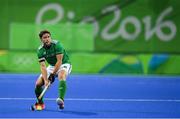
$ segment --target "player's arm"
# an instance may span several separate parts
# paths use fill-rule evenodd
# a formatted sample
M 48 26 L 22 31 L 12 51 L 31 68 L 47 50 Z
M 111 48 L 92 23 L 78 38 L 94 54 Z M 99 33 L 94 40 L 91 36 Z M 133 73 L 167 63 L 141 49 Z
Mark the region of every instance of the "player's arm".
M 57 54 L 56 56 L 57 60 L 56 65 L 55 63 L 53 74 L 57 74 L 56 73 L 58 70 L 61 64 L 62 64 L 63 54 Z
M 47 71 L 45 61 L 41 61 L 43 62 L 40 62 L 40 67 L 42 76 L 46 86 L 48 83 L 47 75 Z
M 56 72 L 57 72 L 59 68 L 62 63 L 63 55 L 63 48 L 59 42 L 57 42 L 55 47 L 56 53 L 56 57 L 57 61 L 54 67 L 54 71 L 51 73 L 56 74 Z
M 40 68 L 43 80 L 44 80 L 45 85 L 49 84 L 48 83 L 47 75 L 47 71 L 45 61 L 44 51 L 45 52 L 42 48 L 41 50 L 41 46 L 37 51 L 38 60 L 40 64 Z
M 54 77 L 59 68 L 62 63 L 63 55 L 63 49 L 61 45 L 57 42 L 55 47 L 56 53 L 56 57 L 57 61 L 54 67 L 54 69 L 52 73 L 50 74 L 49 79 L 51 82 L 52 83 L 53 83 L 55 78 Z
M 48 78 L 48 80 L 52 83 L 53 83 L 55 79 L 55 75 L 59 68 L 62 63 L 63 55 L 64 54 L 57 54 L 56 56 L 57 60 L 56 64 L 55 64 L 53 72 L 52 72 Z

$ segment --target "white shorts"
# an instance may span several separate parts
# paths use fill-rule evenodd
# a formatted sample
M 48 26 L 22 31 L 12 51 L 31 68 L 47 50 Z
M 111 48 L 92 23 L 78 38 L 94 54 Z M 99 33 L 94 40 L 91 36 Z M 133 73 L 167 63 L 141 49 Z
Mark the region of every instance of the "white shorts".
M 57 77 L 59 72 L 62 70 L 64 70 L 65 71 L 67 76 L 71 73 L 72 67 L 72 65 L 67 63 L 61 65 L 56 73 L 56 77 Z M 49 77 L 49 76 L 54 70 L 54 66 L 49 65 L 47 68 L 47 77 Z M 42 75 L 43 74 L 39 75 L 42 76 Z

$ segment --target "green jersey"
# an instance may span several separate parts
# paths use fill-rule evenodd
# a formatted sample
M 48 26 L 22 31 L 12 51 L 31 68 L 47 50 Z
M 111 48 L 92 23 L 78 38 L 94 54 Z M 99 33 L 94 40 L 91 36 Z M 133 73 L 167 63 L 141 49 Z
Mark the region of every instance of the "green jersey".
M 42 45 L 39 47 L 37 53 L 39 61 L 44 61 L 46 60 L 50 65 L 54 66 L 56 64 L 57 60 L 56 55 L 59 54 L 63 54 L 62 64 L 66 63 L 70 63 L 69 58 L 69 57 L 66 51 L 60 43 L 59 41 L 53 40 L 51 42 L 51 46 L 48 48 L 46 48 Z

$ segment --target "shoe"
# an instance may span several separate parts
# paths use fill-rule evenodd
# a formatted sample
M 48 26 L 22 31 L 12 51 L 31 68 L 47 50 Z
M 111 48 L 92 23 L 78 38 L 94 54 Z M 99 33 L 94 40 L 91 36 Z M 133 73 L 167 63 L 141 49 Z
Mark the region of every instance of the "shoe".
M 36 110 L 40 111 L 45 109 L 45 104 L 44 103 L 40 103 L 36 102 L 34 106 L 35 110 Z
M 58 99 L 56 101 L 59 106 L 59 109 L 64 109 L 64 100 L 60 98 L 56 98 Z

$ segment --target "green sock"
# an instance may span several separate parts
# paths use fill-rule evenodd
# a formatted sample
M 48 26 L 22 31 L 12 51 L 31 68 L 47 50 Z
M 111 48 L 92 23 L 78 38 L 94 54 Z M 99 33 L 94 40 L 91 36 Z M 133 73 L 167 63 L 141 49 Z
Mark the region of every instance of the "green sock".
M 66 81 L 65 80 L 61 80 L 59 83 L 59 97 L 64 100 L 64 98 L 66 91 Z
M 36 86 L 35 91 L 36 96 L 39 103 L 43 103 L 43 98 L 40 100 L 38 100 L 38 98 L 43 90 L 43 88 L 38 86 Z

